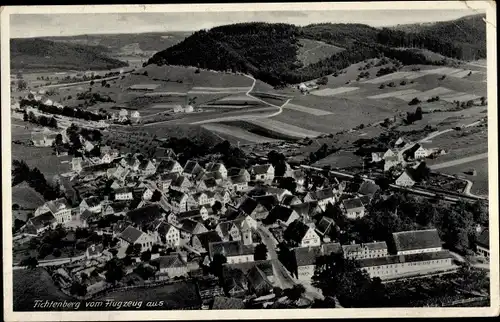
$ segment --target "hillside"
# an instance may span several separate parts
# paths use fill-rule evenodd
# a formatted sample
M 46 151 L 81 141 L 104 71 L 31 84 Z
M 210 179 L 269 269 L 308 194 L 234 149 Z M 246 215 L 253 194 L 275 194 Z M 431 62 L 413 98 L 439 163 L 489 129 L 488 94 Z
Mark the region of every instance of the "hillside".
M 461 37 L 465 29 L 468 34 L 480 33 L 481 25 L 478 19 L 473 16 L 459 21 L 460 25 L 456 25 L 451 22 L 440 23 L 429 26 L 423 26 L 420 30 L 409 33 L 401 30 L 385 28 L 379 29 L 359 24 L 317 24 L 301 27 L 285 24 L 245 23 L 222 26 L 208 30 L 201 30 L 177 44 L 158 53 L 148 60 L 147 64 L 195 66 L 216 70 L 229 70 L 249 73 L 261 80 L 274 86 L 298 83 L 331 74 L 354 63 L 383 55 L 399 60 L 404 64 L 449 64 L 447 58 L 468 59 L 472 56 L 482 55 L 482 48 L 486 43 L 485 38 L 479 37 L 475 40 Z M 328 51 L 320 51 L 321 46 L 315 48 L 310 40 L 336 46 Z M 304 55 L 304 45 L 311 46 L 317 50 L 316 58 L 312 55 Z M 436 62 L 438 55 L 444 56 L 441 61 Z
M 106 50 L 104 47 L 95 47 L 82 45 L 59 43 L 38 38 L 29 38 L 25 39 L 10 39 L 11 68 L 27 70 L 32 69 L 49 70 L 53 69 L 58 70 L 62 69 L 67 70 L 112 69 L 127 66 L 127 63 L 109 57 L 105 54 Z
M 393 28 L 383 30 L 379 35 L 378 41 L 386 44 L 395 46 L 416 47 L 425 48 L 446 56 L 461 59 L 470 60 L 474 60 L 486 57 L 486 24 L 483 20 L 486 16 L 483 14 L 478 14 L 457 19 L 452 21 L 438 22 L 430 24 L 420 24 L 400 25 Z M 384 38 L 390 33 L 392 38 L 389 42 Z

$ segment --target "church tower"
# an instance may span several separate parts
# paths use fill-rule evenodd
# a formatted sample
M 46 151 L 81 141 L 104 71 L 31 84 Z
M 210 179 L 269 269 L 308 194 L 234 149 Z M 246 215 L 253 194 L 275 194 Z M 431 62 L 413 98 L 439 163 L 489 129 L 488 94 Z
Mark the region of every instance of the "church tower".
M 243 244 L 246 245 L 253 245 L 252 230 L 251 228 L 246 221 L 243 221 L 241 229 Z

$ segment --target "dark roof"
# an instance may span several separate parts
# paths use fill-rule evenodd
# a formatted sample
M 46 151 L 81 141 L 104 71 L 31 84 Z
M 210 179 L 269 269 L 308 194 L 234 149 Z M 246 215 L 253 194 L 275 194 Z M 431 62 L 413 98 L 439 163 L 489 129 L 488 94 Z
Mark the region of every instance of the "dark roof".
M 196 236 L 204 248 L 204 249 L 209 250 L 209 246 L 211 243 L 220 242 L 222 241 L 219 235 L 216 231 L 209 231 L 204 233 L 203 233 L 196 235 Z
M 295 220 L 288 226 L 284 233 L 284 237 L 285 235 L 287 239 L 289 239 L 298 243 L 300 243 L 306 234 L 310 227 L 298 220 Z
M 92 217 L 96 215 L 97 214 L 95 214 L 87 209 L 80 215 L 80 220 L 88 220 Z
M 133 192 L 131 191 L 133 190 L 128 187 L 121 187 L 123 188 L 119 188 L 115 190 L 115 194 L 128 193 Z
M 206 168 L 207 172 L 217 172 L 221 170 L 224 166 L 225 165 L 221 163 L 211 162 L 207 164 Z
M 436 229 L 429 229 L 427 230 L 408 231 L 393 233 L 393 237 L 395 245 L 397 251 L 402 251 L 420 249 L 433 248 L 442 247 L 442 242 Z
M 164 256 L 162 256 L 157 259 L 159 263 L 160 268 L 171 268 L 186 267 L 187 265 L 177 253 L 175 254 Z
M 245 305 L 242 299 L 234 298 L 230 298 L 222 296 L 216 296 L 214 299 L 212 306 L 212 310 L 229 310 L 244 309 Z
M 274 195 L 265 195 L 263 196 L 257 196 L 253 197 L 257 202 L 263 206 L 269 211 L 275 206 L 278 205 L 279 202 L 276 196 Z
M 317 223 L 316 228 L 317 232 L 321 234 L 322 235 L 328 234 L 332 228 L 335 224 L 334 220 L 328 217 L 324 216 L 325 217 L 322 217 L 318 224 Z
M 251 269 L 256 266 L 257 267 L 267 276 L 274 276 L 273 265 L 273 264 L 272 260 L 259 260 L 257 261 L 250 262 L 236 263 L 228 264 L 224 264 L 224 266 L 228 268 L 240 270 L 245 274 Z
M 254 249 L 253 245 L 244 245 L 242 241 L 231 241 L 227 242 L 215 242 L 209 244 L 209 248 L 210 256 L 212 257 L 216 254 L 222 254 L 227 257 L 232 256 L 249 255 L 254 253 Z
M 441 251 L 437 252 L 431 252 L 414 254 L 400 255 L 394 255 L 385 257 L 371 258 L 361 259 L 357 260 L 361 267 L 368 267 L 385 265 L 392 264 L 396 264 L 410 262 L 416 262 L 434 260 L 442 259 L 453 258 L 449 251 Z
M 365 206 L 369 205 L 371 201 L 371 197 L 367 195 L 359 197 L 360 200 L 364 206 Z
M 191 160 L 187 161 L 185 166 L 184 167 L 184 173 L 195 175 L 203 171 L 203 169 L 196 161 L 192 161 Z
M 245 173 L 246 169 L 242 168 L 239 168 L 233 167 L 228 169 L 228 176 L 244 175 L 243 174 Z
M 160 172 L 168 172 L 172 171 L 177 162 L 176 160 L 170 159 L 163 159 L 165 160 L 161 160 L 157 167 L 157 171 Z
M 321 247 L 317 246 L 315 247 L 298 247 L 293 250 L 294 252 L 294 257 L 298 267 L 303 266 L 314 265 L 316 261 L 316 258 L 321 255 Z
M 126 215 L 131 221 L 138 225 L 143 225 L 162 217 L 163 210 L 158 204 L 150 205 L 129 211 Z
M 120 235 L 120 237 L 129 243 L 133 244 L 134 243 L 136 242 L 139 237 L 143 234 L 143 232 L 131 226 L 128 226 Z
M 285 195 L 282 200 L 281 203 L 285 205 L 291 205 L 292 202 L 297 201 L 300 203 L 301 203 L 300 199 L 297 196 L 293 195 Z
M 329 255 L 333 253 L 336 254 L 341 254 L 342 252 L 343 251 L 341 246 L 340 243 L 326 243 L 321 245 L 322 253 L 324 255 Z
M 29 222 L 31 222 L 35 228 L 39 229 L 49 225 L 56 221 L 55 218 L 51 212 L 47 212 L 31 218 L 30 217 Z
M 342 184 L 344 187 L 343 191 L 346 192 L 354 193 L 358 191 L 360 188 L 360 184 L 358 183 L 353 182 L 349 181 L 343 181 Z
M 247 180 L 244 175 L 239 175 L 230 177 L 229 178 L 232 184 L 248 183 L 247 182 Z
M 95 197 L 92 197 L 84 199 L 87 204 L 89 207 L 93 207 L 99 205 L 100 203 L 100 202 L 99 198 Z
M 309 202 L 305 202 L 300 204 L 292 205 L 289 207 L 294 210 L 301 216 L 307 216 L 312 215 L 314 214 L 314 210 L 316 209 L 318 205 L 317 201 L 313 201 Z
M 269 217 L 273 219 L 272 221 L 274 222 L 279 219 L 280 220 L 284 222 L 287 222 L 294 210 L 288 207 L 287 207 L 279 205 L 274 207 L 271 211 L 268 216 Z
M 179 173 L 175 172 L 171 173 L 163 173 L 157 178 L 161 181 L 172 181 L 176 179 L 176 178 L 180 176 Z
M 217 186 L 217 182 L 216 182 L 215 178 L 208 178 L 203 181 L 206 187 L 208 188 L 212 188 Z
M 170 189 L 168 193 L 170 199 L 178 203 L 180 202 L 185 195 L 186 194 L 182 192 L 177 190 L 171 189 Z
M 194 209 L 196 210 L 192 210 L 183 212 L 176 214 L 178 220 L 180 221 L 184 219 L 191 218 L 195 217 L 200 216 L 200 210 L 198 209 Z
M 252 214 L 255 209 L 258 205 L 258 202 L 254 199 L 250 197 L 246 197 L 240 204 L 238 208 L 246 214 Z
M 346 210 L 360 208 L 364 208 L 364 206 L 360 199 L 358 198 L 354 198 L 350 199 L 346 199 L 342 201 L 342 203 Z
M 194 217 L 190 217 L 192 218 L 189 218 L 182 220 L 182 224 L 181 229 L 191 234 L 193 234 L 194 231 L 201 223 L 192 219 Z
M 264 293 L 268 291 L 272 290 L 272 285 L 271 283 L 266 276 L 258 267 L 254 266 L 255 267 L 251 268 L 247 274 L 247 278 L 250 286 L 258 293 Z
M 414 154 L 422 145 L 418 143 L 415 143 L 412 147 L 404 151 L 405 155 L 409 155 L 413 156 Z
M 477 241 L 477 243 L 478 245 L 483 247 L 489 249 L 489 229 L 484 229 L 479 235 Z
M 310 196 L 315 200 L 322 200 L 334 197 L 333 190 L 334 189 L 328 188 L 327 189 L 317 190 L 319 191 L 310 192 Z
M 265 164 L 263 165 L 256 165 L 252 167 L 252 172 L 255 174 L 266 174 L 269 169 L 272 165 L 270 164 Z
M 171 185 L 175 187 L 181 187 L 186 181 L 189 182 L 189 181 L 186 176 L 180 175 L 179 175 L 172 181 Z
M 374 183 L 368 181 L 364 181 L 361 185 L 358 191 L 358 193 L 363 194 L 361 195 L 366 195 L 370 196 L 376 193 L 380 188 L 379 186 Z

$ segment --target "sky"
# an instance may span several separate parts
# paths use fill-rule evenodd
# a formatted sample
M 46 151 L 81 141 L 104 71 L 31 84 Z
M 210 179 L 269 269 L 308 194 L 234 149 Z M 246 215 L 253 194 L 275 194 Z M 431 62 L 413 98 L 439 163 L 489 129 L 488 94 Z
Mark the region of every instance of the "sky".
M 275 22 L 289 23 L 301 26 L 313 23 L 361 23 L 376 27 L 388 26 L 400 24 L 420 23 L 451 20 L 476 13 L 471 10 L 434 10 L 391 10 L 311 11 L 290 11 L 224 12 L 142 13 L 119 13 L 65 14 L 16 14 L 10 16 L 10 32 L 12 38 L 23 38 L 49 36 L 66 36 L 88 34 L 125 33 L 162 32 L 181 31 L 193 31 L 201 29 L 208 29 L 216 26 L 241 22 Z

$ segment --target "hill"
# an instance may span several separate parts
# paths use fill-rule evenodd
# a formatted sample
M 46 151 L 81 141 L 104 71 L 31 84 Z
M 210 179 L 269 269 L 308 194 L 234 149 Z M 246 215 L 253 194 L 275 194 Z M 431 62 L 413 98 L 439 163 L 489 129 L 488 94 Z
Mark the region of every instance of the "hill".
M 127 63 L 111 58 L 106 55 L 107 49 L 100 46 L 96 47 L 81 45 L 55 42 L 38 38 L 28 38 L 24 39 L 10 39 L 11 69 L 21 69 L 25 70 L 29 69 L 50 70 L 67 70 L 112 69 L 127 66 Z
M 460 37 L 464 30 L 470 35 L 485 26 L 480 24 L 477 16 L 459 19 L 457 26 L 450 21 L 422 27 L 417 31 L 409 33 L 401 30 L 385 28 L 379 29 L 360 24 L 317 24 L 301 27 L 288 24 L 244 23 L 222 26 L 207 30 L 201 30 L 173 46 L 155 54 L 146 64 L 196 66 L 209 69 L 238 71 L 251 74 L 261 80 L 275 86 L 298 83 L 330 74 L 358 62 L 383 55 L 399 60 L 404 64 L 436 64 L 436 58 L 429 52 L 434 52 L 442 56 L 460 59 L 467 59 L 472 55 L 482 55 L 482 49 L 486 44 L 485 38 L 471 39 Z M 321 59 L 308 60 L 304 59 L 303 51 L 304 39 L 318 41 L 345 49 L 323 53 Z M 414 48 L 425 49 L 426 52 L 413 50 Z M 439 64 L 448 64 L 445 59 Z
M 486 23 L 484 22 L 485 16 L 484 14 L 463 17 L 455 20 L 428 24 L 420 24 L 400 25 L 393 28 L 384 28 L 379 34 L 378 42 L 393 46 L 416 47 L 428 49 L 449 57 L 468 60 L 474 60 L 486 57 Z M 389 36 L 391 39 L 384 38 Z

